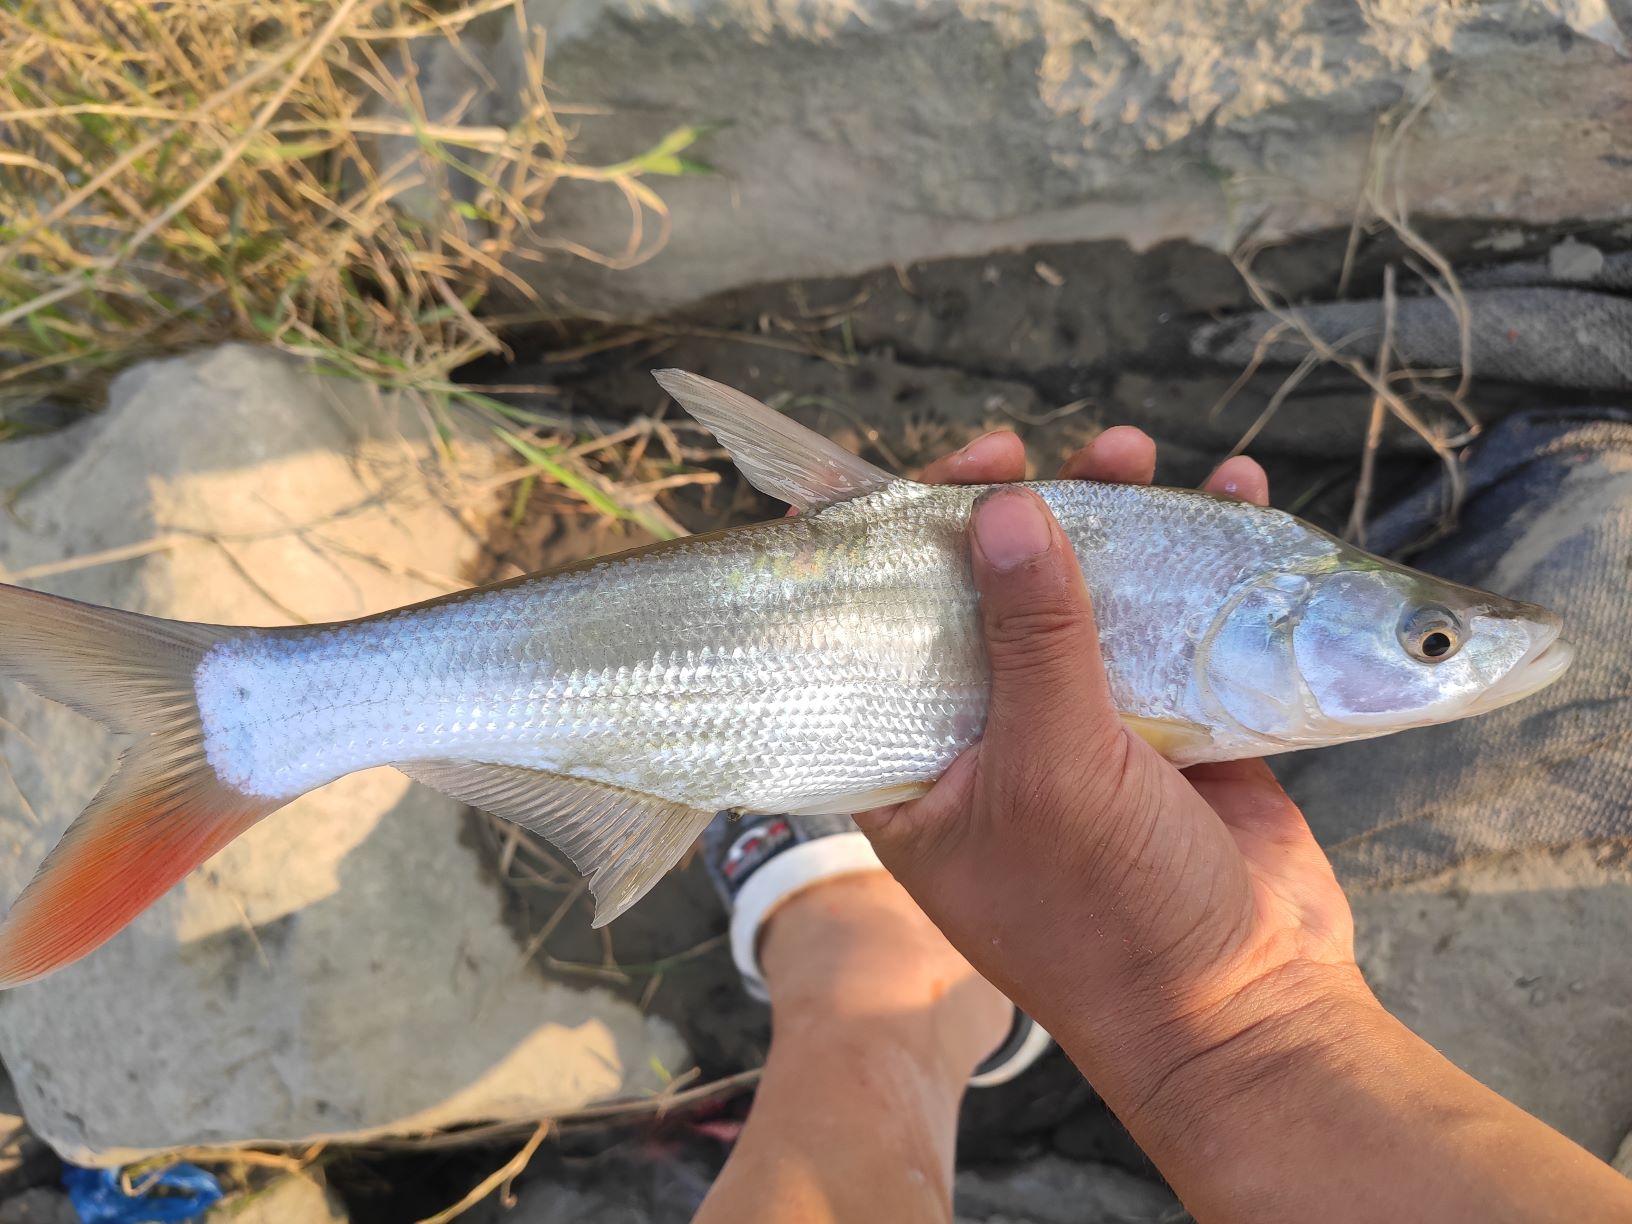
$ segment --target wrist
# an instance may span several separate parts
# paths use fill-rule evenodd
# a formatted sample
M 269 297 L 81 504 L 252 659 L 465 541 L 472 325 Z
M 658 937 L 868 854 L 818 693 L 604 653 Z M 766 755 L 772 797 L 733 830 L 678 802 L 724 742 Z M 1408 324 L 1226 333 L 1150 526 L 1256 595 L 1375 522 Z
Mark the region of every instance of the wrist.
M 1145 1047 L 1119 1050 L 1123 1066 L 1149 1066 L 1146 1074 L 1106 1081 L 1102 1094 L 1197 1219 L 1265 1224 L 1318 1219 L 1597 1219 L 1632 1211 L 1632 1193 L 1616 1172 L 1462 1073 L 1381 1007 L 1354 967 L 1300 962 L 1249 982 L 1219 1008 L 1178 1025 L 1158 1025 Z M 1092 1080 L 1091 1064 L 1078 1060 Z
M 1213 1002 L 1144 1021 L 1139 1030 L 1065 1047 L 1139 1142 L 1171 1179 L 1178 1166 L 1198 1157 L 1218 1161 L 1235 1135 L 1249 1135 L 1242 1158 L 1275 1148 L 1274 1129 L 1284 1121 L 1305 1115 L 1343 1067 L 1368 1059 L 1395 1023 L 1366 985 L 1356 966 L 1297 961 L 1253 978 Z

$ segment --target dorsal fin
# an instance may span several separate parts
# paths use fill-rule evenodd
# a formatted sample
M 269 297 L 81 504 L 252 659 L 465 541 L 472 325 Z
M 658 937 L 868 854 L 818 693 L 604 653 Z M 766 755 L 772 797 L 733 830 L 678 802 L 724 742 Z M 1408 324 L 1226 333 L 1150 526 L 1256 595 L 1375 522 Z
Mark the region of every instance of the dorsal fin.
M 899 479 L 755 399 L 719 383 L 675 368 L 653 372 L 657 382 L 716 437 L 754 487 L 807 513 L 879 490 Z

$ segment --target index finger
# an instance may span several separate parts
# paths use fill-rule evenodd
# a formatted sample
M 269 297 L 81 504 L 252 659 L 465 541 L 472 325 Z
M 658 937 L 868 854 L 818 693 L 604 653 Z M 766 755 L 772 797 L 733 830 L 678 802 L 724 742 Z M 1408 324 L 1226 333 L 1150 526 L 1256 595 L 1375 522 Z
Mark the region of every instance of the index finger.
M 1156 461 L 1156 445 L 1148 434 L 1134 426 L 1118 425 L 1106 429 L 1065 461 L 1060 472 L 1062 478 L 1126 484 L 1150 485 L 1154 477 Z
M 1021 481 L 1025 476 L 1026 460 L 1024 444 L 1013 431 L 999 430 L 978 437 L 950 455 L 944 456 L 925 467 L 918 478 L 922 483 L 941 484 L 991 484 Z
M 1248 456 L 1240 455 L 1229 459 L 1219 466 L 1202 486 L 1205 491 L 1262 506 L 1268 505 L 1268 482 L 1263 467 Z

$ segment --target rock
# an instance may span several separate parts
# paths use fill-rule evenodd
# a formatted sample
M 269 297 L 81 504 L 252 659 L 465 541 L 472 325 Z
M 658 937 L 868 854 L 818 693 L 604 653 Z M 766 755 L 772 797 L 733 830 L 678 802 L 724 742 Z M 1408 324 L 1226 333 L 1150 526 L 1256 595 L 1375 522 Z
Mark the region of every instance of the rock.
M 1073 1160 L 1109 1164 L 1148 1178 L 1157 1177 L 1155 1167 L 1112 1111 L 1096 1097 L 1058 1125 L 1049 1136 L 1050 1145 L 1056 1153 Z
M 1632 252 L 1623 251 L 1607 255 L 1599 248 L 1568 236 L 1549 249 L 1545 259 L 1488 265 L 1470 269 L 1460 275 L 1464 288 L 1511 286 L 1577 286 L 1613 291 L 1632 291 Z
M 1470 327 L 1469 364 L 1477 376 L 1530 385 L 1624 392 L 1632 389 L 1632 303 L 1622 296 L 1576 289 L 1531 287 L 1469 290 L 1463 296 Z M 1368 362 L 1373 360 L 1383 334 L 1384 305 L 1379 301 L 1317 303 L 1298 307 L 1299 330 L 1276 340 L 1285 327 L 1273 313 L 1257 312 L 1199 326 L 1193 335 L 1192 354 L 1237 368 L 1257 358 L 1271 365 L 1291 365 L 1306 359 L 1312 351 L 1304 330 Z M 1459 314 L 1436 296 L 1399 298 L 1395 310 L 1394 359 L 1404 368 L 1458 368 L 1463 358 Z M 1601 257 L 1593 276 L 1604 267 Z
M 694 1217 L 712 1181 L 712 1171 L 694 1158 L 656 1148 L 630 1152 L 616 1150 L 598 1157 L 548 1169 L 518 1186 L 514 1208 L 492 1212 L 492 1224 L 686 1224 Z
M 1632 1045 L 1632 974 L 1628 974 L 1623 950 L 1632 944 L 1632 869 L 1624 852 L 1581 847 L 1559 853 L 1531 852 L 1460 868 L 1428 881 L 1353 896 L 1360 964 L 1385 1006 L 1472 1076 L 1604 1159 L 1614 1157 L 1632 1114 L 1632 1070 L 1625 1053 Z
M 644 264 L 609 269 L 565 257 L 519 262 L 516 269 L 562 310 L 645 315 L 735 286 L 1061 241 L 1123 236 L 1139 245 L 1182 235 L 1225 246 L 1245 221 L 1268 232 L 1349 222 L 1379 114 L 1429 97 L 1398 158 L 1399 181 L 1413 212 L 1536 221 L 1629 215 L 1632 173 L 1623 138 L 1632 122 L 1632 92 L 1625 87 L 1628 11 L 1615 0 L 1498 0 L 1478 5 L 1357 6 L 1345 0 L 1299 0 L 1268 6 L 1237 0 L 1159 6 L 1120 0 L 860 0 L 769 5 L 750 0 L 528 0 L 525 31 L 507 9 L 464 31 L 458 45 L 422 42 L 416 83 L 437 118 L 459 107 L 466 123 L 508 125 L 518 119 L 525 45 L 547 30 L 551 91 L 587 109 L 575 119 L 574 162 L 607 165 L 646 151 L 677 125 L 728 121 L 686 152 L 717 166 L 716 175 L 649 179 L 673 217 L 668 245 Z M 562 181 L 550 196 L 550 235 L 615 254 L 625 249 L 630 219 L 622 198 L 604 184 Z
M 958 1220 L 967 1224 L 1075 1224 L 1088 1220 L 1098 1224 L 1148 1224 L 1152 1221 L 1182 1217 L 1173 1215 L 1181 1209 L 1176 1197 L 1166 1188 L 1109 1165 L 1077 1162 L 1051 1155 L 998 1171 L 968 1170 L 956 1174 L 953 1209 Z
M 1548 253 L 1549 272 L 1558 280 L 1591 282 L 1602 274 L 1605 264 L 1605 254 L 1596 247 L 1571 237 L 1557 243 Z
M 204 1224 L 347 1224 L 347 1212 L 336 1196 L 318 1181 L 301 1173 L 278 1174 L 265 1184 L 240 1194 L 229 1195 L 207 1213 Z
M 612 1188 L 600 1189 L 569 1187 L 552 1187 L 545 1191 L 537 1191 L 518 1198 L 518 1205 L 508 1217 L 518 1224 L 650 1224 L 652 1219 L 644 1203 L 623 1200 L 630 1197 Z
M 499 1218 L 510 1224 L 685 1224 L 692 1212 L 678 1210 L 655 1216 L 647 1196 L 639 1191 L 614 1184 L 557 1185 L 535 1182 L 518 1194 L 516 1206 Z
M 35 1187 L 0 1203 L 0 1224 L 79 1224 L 79 1216 L 67 1195 L 59 1190 Z
M 689 1061 L 673 1030 L 600 989 L 549 981 L 528 966 L 502 918 L 502 897 L 463 838 L 460 807 L 384 769 L 348 778 L 295 802 L 209 861 L 105 947 L 49 979 L 0 995 L 0 1048 L 32 1128 L 75 1163 L 109 1165 L 172 1146 L 378 1134 L 475 1120 L 537 1118 L 607 1097 L 649 1092 Z M 477 542 L 461 520 L 412 404 L 374 398 L 354 381 L 317 378 L 284 358 L 240 346 L 134 368 L 115 383 L 108 410 L 48 448 L 56 465 L 24 489 L 0 533 L 0 569 L 27 576 L 31 568 L 136 545 L 134 558 L 40 575 L 34 586 L 145 613 L 225 623 L 278 623 L 346 617 L 426 598 L 458 584 Z M 112 767 L 114 745 L 90 722 L 6 682 L 0 690 L 0 747 L 16 785 L 0 773 L 0 886 L 12 898 Z M 460 446 L 471 469 L 479 472 L 485 450 Z

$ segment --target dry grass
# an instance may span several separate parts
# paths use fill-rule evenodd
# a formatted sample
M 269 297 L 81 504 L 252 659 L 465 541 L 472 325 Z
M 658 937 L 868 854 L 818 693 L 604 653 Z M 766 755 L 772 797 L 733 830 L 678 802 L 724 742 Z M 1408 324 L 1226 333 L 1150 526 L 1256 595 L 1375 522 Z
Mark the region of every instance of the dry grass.
M 1231 257 L 1255 304 L 1276 321 L 1264 334 L 1245 369 L 1212 409 L 1214 416 L 1253 378 L 1271 345 L 1288 335 L 1300 339 L 1310 351 L 1279 387 L 1230 454 L 1242 453 L 1308 375 L 1325 365 L 1348 372 L 1371 391 L 1372 401 L 1354 500 L 1345 532 L 1348 538 L 1363 545 L 1385 419 L 1391 417 L 1413 433 L 1439 458 L 1447 477 L 1440 519 L 1428 538 L 1412 543 L 1420 549 L 1455 526 L 1464 493 L 1464 478 L 1458 452 L 1480 433 L 1480 422 L 1467 401 L 1474 372 L 1471 356 L 1471 316 L 1454 268 L 1413 226 L 1398 173 L 1410 130 L 1435 96 L 1430 90 L 1408 107 L 1384 116 L 1377 125 L 1356 202 L 1337 293 L 1346 295 L 1362 236 L 1389 233 L 1404 247 L 1403 267 L 1446 305 L 1458 322 L 1460 355 L 1456 366 L 1442 369 L 1394 368 L 1393 339 L 1397 268 L 1391 264 L 1385 270 L 1380 343 L 1373 368 L 1344 350 L 1357 336 L 1330 343 L 1318 336 L 1292 305 L 1281 299 L 1253 272 L 1254 259 L 1265 247 L 1249 233 Z
M 7 410 L 41 400 L 95 406 L 109 377 L 133 360 L 233 338 L 262 341 L 383 386 L 412 388 L 515 418 L 524 416 L 454 385 L 457 366 L 503 346 L 481 314 L 482 303 L 502 285 L 525 297 L 528 286 L 512 271 L 517 258 L 557 253 L 623 266 L 650 256 L 666 235 L 666 211 L 646 178 L 701 169 L 680 155 L 699 130 L 680 128 L 654 149 L 614 166 L 584 166 L 570 158 L 571 132 L 545 88 L 542 32 L 522 30 L 528 52 L 520 119 L 506 129 L 465 124 L 462 112 L 427 114 L 410 54 L 417 39 L 445 39 L 478 66 L 481 58 L 461 43 L 474 19 L 523 21 L 520 0 L 342 0 L 328 5 L 295 0 L 25 0 L 0 7 L 0 437 L 17 426 Z M 605 183 L 610 206 L 629 209 L 629 241 L 621 252 L 590 251 L 550 236 L 548 196 L 563 178 Z
M 498 1190 L 501 1207 L 507 1210 L 515 1206 L 516 1200 L 512 1192 L 513 1182 L 525 1169 L 531 1159 L 550 1132 L 553 1123 L 546 1121 L 538 1124 L 525 1144 L 501 1166 L 475 1186 L 455 1204 L 421 1220 L 418 1224 L 450 1224 Z

